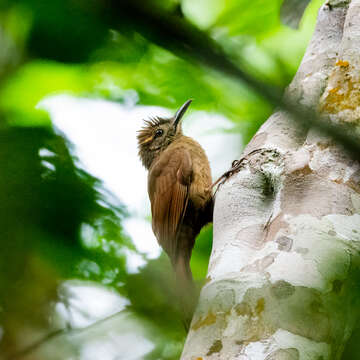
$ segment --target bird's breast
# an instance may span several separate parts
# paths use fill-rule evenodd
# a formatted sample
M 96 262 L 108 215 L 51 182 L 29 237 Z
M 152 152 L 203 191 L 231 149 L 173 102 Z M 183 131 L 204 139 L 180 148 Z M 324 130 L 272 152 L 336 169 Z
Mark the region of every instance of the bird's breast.
M 208 159 L 204 151 L 200 145 L 194 140 L 189 137 L 186 143 L 184 144 L 188 144 L 187 148 L 188 148 L 192 162 L 192 171 L 193 175 L 192 180 L 189 191 L 189 198 L 195 207 L 196 208 L 201 208 L 205 207 L 207 202 L 211 199 L 212 195 L 210 187 L 212 183 L 211 171 Z

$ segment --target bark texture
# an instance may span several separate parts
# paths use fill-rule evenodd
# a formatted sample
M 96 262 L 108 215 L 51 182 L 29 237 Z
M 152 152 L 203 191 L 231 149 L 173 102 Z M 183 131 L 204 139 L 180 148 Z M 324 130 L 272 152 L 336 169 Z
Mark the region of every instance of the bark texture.
M 358 163 L 352 159 L 332 140 L 311 129 L 307 130 L 296 126 L 286 113 L 280 111 L 272 115 L 256 134 L 245 150 L 241 169 L 221 185 L 216 195 L 214 215 L 214 242 L 208 273 L 208 281 L 202 290 L 200 299 L 182 355 L 182 360 L 227 359 L 250 360 L 317 360 L 340 359 L 347 341 L 354 331 L 359 320 L 360 304 L 360 168 Z M 313 38 L 287 94 L 303 105 L 312 106 L 329 115 L 332 121 L 358 123 L 360 116 L 360 0 L 330 0 L 322 6 Z

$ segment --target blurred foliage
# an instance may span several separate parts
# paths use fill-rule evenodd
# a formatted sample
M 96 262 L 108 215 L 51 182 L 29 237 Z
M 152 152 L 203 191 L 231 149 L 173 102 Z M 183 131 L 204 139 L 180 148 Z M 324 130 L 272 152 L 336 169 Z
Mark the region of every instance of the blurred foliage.
M 151 43 L 131 27 L 131 20 L 119 23 L 106 6 L 108 2 L 99 0 L 1 0 L 0 5 L 0 150 L 0 221 L 2 230 L 0 260 L 0 359 L 20 351 L 59 326 L 53 314 L 54 304 L 65 301 L 58 286 L 63 281 L 76 278 L 106 285 L 128 300 L 127 310 L 140 322 L 153 346 L 145 359 L 178 359 L 185 335 L 177 308 L 173 277 L 168 260 L 163 254 L 157 259 L 148 261 L 137 273 L 129 273 L 127 265 L 127 254 L 132 253 L 142 257 L 124 232 L 121 222 L 129 215 L 123 205 L 112 200 L 101 182 L 80 168 L 70 145 L 63 136 L 54 133 L 49 115 L 37 108 L 37 104 L 46 96 L 65 92 L 74 95 L 124 102 L 129 91 L 136 92 L 139 104 L 158 105 L 174 109 L 187 98 L 194 98 L 193 109 L 224 114 L 233 122 L 233 132 L 241 132 L 245 144 L 274 109 L 259 96 L 245 86 L 212 70 L 178 57 L 168 50 Z M 223 47 L 235 61 L 241 62 L 251 74 L 270 84 L 285 87 L 295 73 L 314 27 L 317 9 L 322 1 L 312 0 L 297 30 L 288 28 L 280 23 L 281 0 L 254 1 L 250 3 L 242 0 L 221 1 L 213 0 L 154 0 L 158 6 L 176 16 L 183 17 L 205 31 Z M 208 226 L 202 231 L 197 240 L 191 263 L 195 279 L 202 285 L 205 277 L 211 247 L 212 227 Z M 76 345 L 70 336 L 62 340 L 65 358 L 81 358 L 80 345 Z M 56 359 L 47 352 L 35 358 Z
M 2 345 L 6 347 L 9 335 L 9 343 L 21 335 L 19 329 L 26 319 L 31 324 L 33 318 L 42 319 L 35 309 L 42 311 L 46 292 L 52 287 L 52 296 L 55 301 L 57 280 L 74 276 L 86 277 L 85 270 L 79 271 L 78 264 L 85 259 L 96 262 L 99 267 L 99 272 L 103 273 L 114 268 L 119 276 L 125 273 L 126 255 L 103 250 L 103 246 L 90 246 L 83 242 L 80 235 L 82 227 L 86 225 L 92 228 L 98 242 L 105 241 L 109 244 L 114 242 L 120 247 L 134 248 L 129 239 L 122 232 L 121 221 L 126 214 L 123 207 L 105 203 L 99 191 L 100 183 L 90 175 L 75 167 L 73 158 L 69 154 L 68 146 L 62 137 L 55 135 L 52 131 L 45 128 L 23 127 L 9 127 L 3 125 L 0 135 L 1 171 L 0 183 L 1 211 L 0 221 L 2 231 L 0 261 L 1 272 L 0 277 L 1 294 L 0 298 L 2 323 L 6 329 Z M 30 280 L 34 276 L 39 282 Z M 112 283 L 120 281 L 114 277 Z

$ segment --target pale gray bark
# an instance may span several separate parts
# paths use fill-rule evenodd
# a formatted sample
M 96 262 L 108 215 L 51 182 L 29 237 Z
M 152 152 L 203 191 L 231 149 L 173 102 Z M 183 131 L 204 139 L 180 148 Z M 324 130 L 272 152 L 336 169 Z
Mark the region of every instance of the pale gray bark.
M 220 187 L 216 195 L 214 218 L 214 243 L 208 271 L 208 282 L 203 288 L 182 355 L 183 360 L 220 359 L 257 360 L 317 360 L 340 359 L 347 341 L 353 332 L 359 320 L 360 284 L 360 168 L 358 163 L 346 155 L 344 151 L 331 140 L 314 131 L 296 127 L 285 112 L 277 112 L 262 126 L 244 151 L 242 168 Z M 297 73 L 286 94 L 301 104 L 314 106 L 330 116 L 332 121 L 357 123 L 360 116 L 360 0 L 335 0 L 326 2 L 320 10 L 315 33 Z

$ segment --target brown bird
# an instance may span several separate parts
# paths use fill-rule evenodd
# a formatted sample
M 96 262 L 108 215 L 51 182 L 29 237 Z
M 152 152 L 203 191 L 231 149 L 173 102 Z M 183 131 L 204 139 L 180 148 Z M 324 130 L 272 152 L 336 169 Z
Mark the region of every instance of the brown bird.
M 196 293 L 190 267 L 190 259 L 196 236 L 204 225 L 212 221 L 213 203 L 211 188 L 211 172 L 208 159 L 200 144 L 191 138 L 183 135 L 180 121 L 192 101 L 188 99 L 172 118 L 155 118 L 145 121 L 145 125 L 138 133 L 139 155 L 143 164 L 148 170 L 148 192 L 151 203 L 152 219 L 152 225 L 153 231 L 159 243 L 170 258 L 175 273 L 180 300 L 184 314 L 184 320 L 187 328 L 191 320 L 196 300 Z

